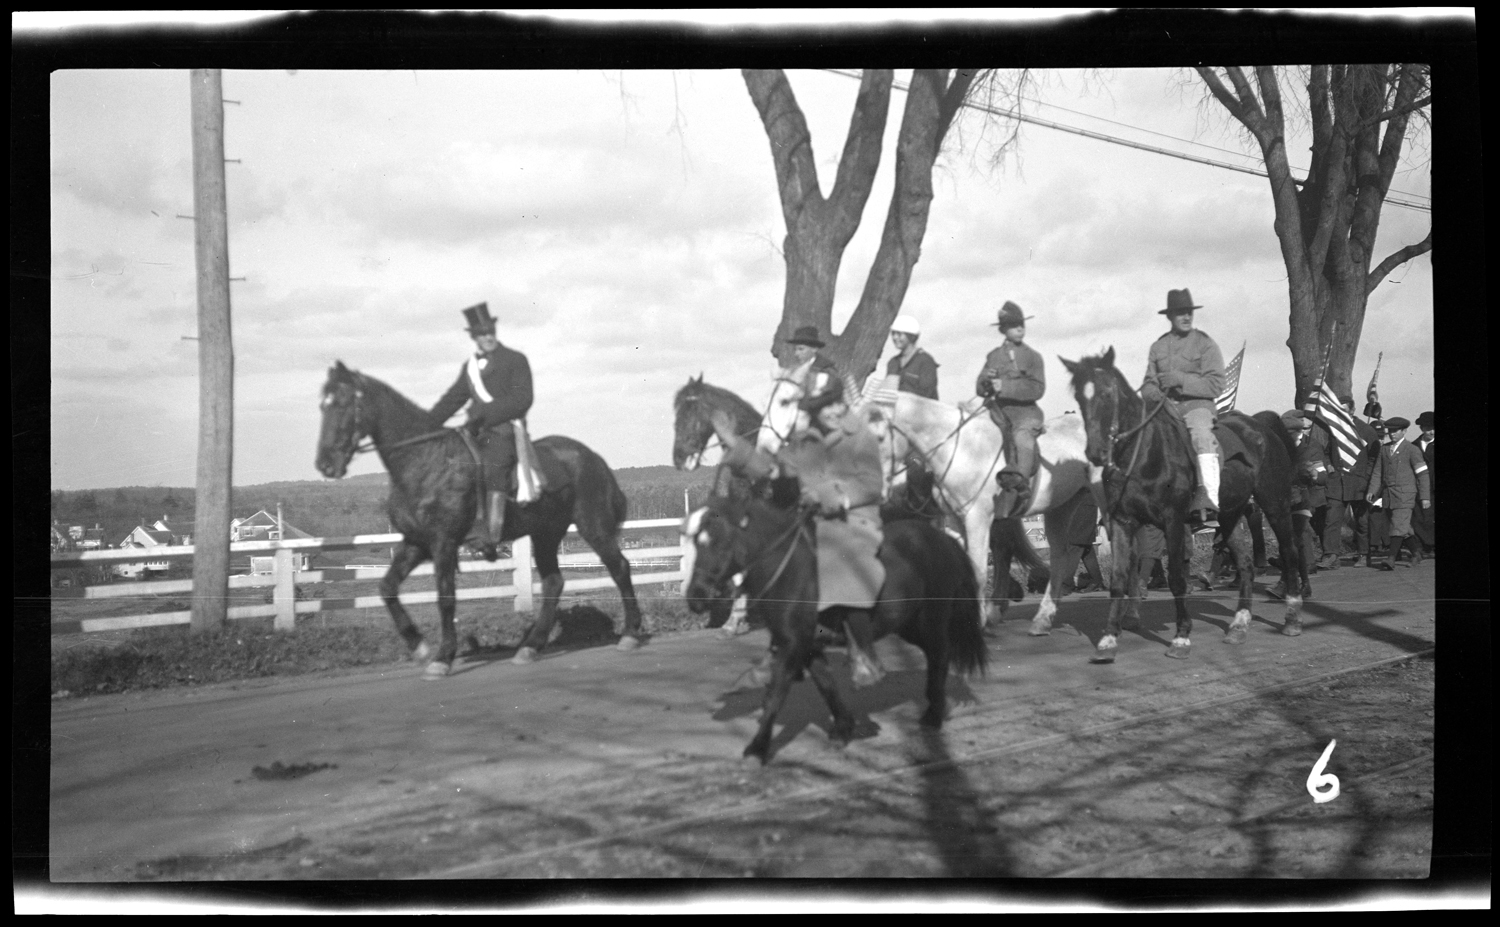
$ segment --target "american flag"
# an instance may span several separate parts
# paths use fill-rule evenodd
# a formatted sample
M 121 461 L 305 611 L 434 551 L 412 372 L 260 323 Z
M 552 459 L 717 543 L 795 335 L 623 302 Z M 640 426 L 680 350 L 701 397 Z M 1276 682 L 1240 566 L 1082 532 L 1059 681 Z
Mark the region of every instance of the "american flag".
M 1364 446 L 1352 417 L 1344 408 L 1326 381 L 1328 351 L 1325 351 L 1323 374 L 1314 385 L 1314 390 L 1304 406 L 1304 411 L 1325 424 L 1330 434 L 1334 458 L 1333 464 L 1341 472 L 1347 472 L 1358 458 Z
M 1226 384 L 1225 388 L 1216 401 L 1216 412 L 1221 415 L 1233 410 L 1235 405 L 1245 349 L 1245 345 L 1243 343 L 1241 350 L 1226 368 Z

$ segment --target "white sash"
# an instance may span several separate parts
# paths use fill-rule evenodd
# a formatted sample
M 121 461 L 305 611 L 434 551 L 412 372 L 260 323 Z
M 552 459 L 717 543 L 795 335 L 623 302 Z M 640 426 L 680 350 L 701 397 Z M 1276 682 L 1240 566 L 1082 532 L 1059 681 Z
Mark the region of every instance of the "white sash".
M 485 386 L 482 379 L 481 371 L 486 362 L 485 358 L 476 355 L 469 358 L 465 366 L 471 385 L 477 398 L 483 403 L 492 403 L 494 399 Z

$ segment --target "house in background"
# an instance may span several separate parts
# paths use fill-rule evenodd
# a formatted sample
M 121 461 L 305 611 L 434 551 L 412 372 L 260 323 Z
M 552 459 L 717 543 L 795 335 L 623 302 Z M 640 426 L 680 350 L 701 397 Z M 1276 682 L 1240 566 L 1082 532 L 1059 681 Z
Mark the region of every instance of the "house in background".
M 314 537 L 283 520 L 278 504 L 278 512 L 274 516 L 263 509 L 248 517 L 232 519 L 230 527 L 231 541 L 286 540 Z M 272 572 L 273 557 L 269 554 L 232 558 L 232 570 L 236 572 L 245 571 L 258 574 L 268 574 Z M 298 551 L 293 553 L 293 570 L 299 572 L 310 569 L 311 556 L 309 552 Z
M 72 544 L 73 549 L 82 550 L 95 550 L 102 549 L 105 545 L 103 528 L 97 523 L 92 529 L 81 525 L 70 526 L 67 530 L 67 534 Z

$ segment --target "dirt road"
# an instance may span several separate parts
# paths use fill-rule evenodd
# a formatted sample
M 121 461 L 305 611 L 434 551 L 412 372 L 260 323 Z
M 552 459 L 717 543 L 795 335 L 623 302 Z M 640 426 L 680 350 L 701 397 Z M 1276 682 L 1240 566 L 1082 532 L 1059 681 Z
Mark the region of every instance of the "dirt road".
M 1234 605 L 1228 591 L 1196 596 L 1193 657 L 1180 663 L 1162 656 L 1171 633 L 1171 599 L 1154 593 L 1111 667 L 1087 663 L 1108 605 L 1102 594 L 1065 599 L 1052 637 L 1025 636 L 1036 601 L 1021 604 L 992 635 L 990 675 L 949 685 L 955 712 L 939 736 L 920 732 L 922 656 L 899 642 L 881 642 L 887 680 L 850 698 L 862 721 L 859 740 L 839 751 L 827 739 L 828 715 L 810 682 L 793 690 L 769 767 L 739 760 L 759 714 L 760 693 L 740 678 L 765 647 L 763 632 L 726 642 L 709 631 L 660 636 L 634 654 L 599 648 L 551 654 L 530 667 L 470 659 L 444 682 L 426 682 L 412 663 L 381 672 L 60 701 L 52 713 L 51 868 L 53 881 L 573 877 L 1114 876 L 1416 878 L 1426 875 L 1431 842 L 1435 612 L 1431 565 L 1387 574 L 1351 569 L 1318 575 L 1300 639 L 1281 637 L 1279 604 L 1258 602 L 1249 642 L 1236 648 L 1221 641 Z M 1334 739 L 1327 771 L 1340 779 L 1339 797 L 1317 804 L 1308 793 L 1308 774 Z

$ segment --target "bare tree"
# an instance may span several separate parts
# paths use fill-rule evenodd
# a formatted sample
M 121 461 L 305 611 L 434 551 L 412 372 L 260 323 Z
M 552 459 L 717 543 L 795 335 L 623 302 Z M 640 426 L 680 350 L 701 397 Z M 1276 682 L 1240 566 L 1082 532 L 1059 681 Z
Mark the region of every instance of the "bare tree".
M 895 184 L 877 253 L 852 317 L 842 333 L 830 332 L 834 292 L 844 250 L 857 231 L 879 166 L 894 74 L 891 70 L 864 70 L 832 190 L 825 196 L 820 187 L 808 127 L 785 73 L 779 70 L 744 70 L 743 77 L 769 139 L 787 232 L 783 252 L 787 269 L 782 317 L 770 350 L 785 364 L 790 356 L 783 339 L 799 326 L 812 325 L 829 335 L 826 353 L 846 372 L 861 382 L 877 365 L 890 325 L 898 314 L 920 254 L 933 195 L 932 172 L 946 136 L 962 106 L 980 89 L 993 93 L 999 84 L 994 71 L 919 69 L 913 73 L 896 147 Z M 1017 97 L 1028 78 L 1023 70 L 1012 83 Z
M 1271 67 L 1253 68 L 1254 87 L 1244 68 L 1195 68 L 1212 95 L 1256 139 L 1269 177 L 1275 209 L 1275 228 L 1288 274 L 1291 326 L 1287 343 L 1292 353 L 1298 394 L 1306 394 L 1321 371 L 1324 348 L 1329 348 L 1328 383 L 1338 393 L 1352 393 L 1351 377 L 1369 296 L 1394 268 L 1432 249 L 1431 231 L 1422 241 L 1402 247 L 1372 266 L 1374 246 L 1384 203 L 1414 120 L 1423 116 L 1431 101 L 1428 66 L 1417 64 L 1314 65 L 1304 73 L 1313 146 L 1308 176 L 1299 189 L 1287 157 L 1281 76 Z

